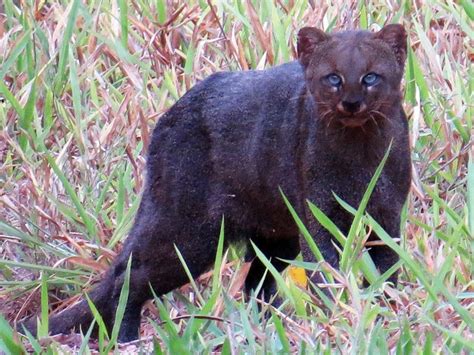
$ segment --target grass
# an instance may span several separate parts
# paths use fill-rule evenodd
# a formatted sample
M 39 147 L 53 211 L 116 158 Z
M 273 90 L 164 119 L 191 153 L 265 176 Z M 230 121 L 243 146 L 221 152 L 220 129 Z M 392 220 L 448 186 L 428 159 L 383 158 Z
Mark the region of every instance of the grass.
M 0 311 L 0 349 L 10 354 L 28 350 L 58 352 L 106 352 L 120 347 L 113 341 L 91 341 L 87 334 L 36 338 L 19 336 L 9 328 L 15 322 L 50 307 L 56 311 L 65 307 L 93 283 L 116 255 L 136 212 L 143 183 L 144 160 L 153 125 L 162 114 L 197 81 L 216 71 L 264 68 L 294 59 L 297 29 L 311 24 L 329 31 L 352 28 L 376 29 L 388 22 L 403 23 L 408 30 L 410 47 L 405 76 L 405 110 L 409 114 L 414 174 L 412 189 L 403 218 L 403 235 L 399 251 L 403 271 L 397 289 L 384 284 L 389 301 L 379 287 L 359 289 L 356 276 L 361 267 L 359 255 L 343 250 L 346 268 L 340 272 L 318 263 L 335 282 L 329 286 L 337 301 L 328 300 L 324 293 L 301 292 L 288 278 L 279 280 L 286 306 L 273 310 L 269 318 L 263 317 L 255 299 L 244 301 L 240 293 L 247 266 L 238 259 L 235 250 L 223 251 L 213 272 L 147 306 L 145 315 L 151 319 L 142 328 L 142 341 L 120 350 L 165 353 L 236 352 L 445 353 L 474 352 L 474 289 L 473 278 L 474 224 L 473 71 L 471 66 L 474 10 L 471 1 L 430 0 L 419 2 L 388 0 L 315 2 L 315 9 L 308 0 L 216 1 L 73 0 L 24 1 L 21 10 L 10 0 L 5 0 L 0 18 L 0 254 Z M 364 224 L 385 236 L 375 221 L 358 213 L 359 228 L 351 233 L 361 239 Z M 314 205 L 313 212 L 331 227 Z M 309 266 L 301 261 L 293 262 L 298 266 Z

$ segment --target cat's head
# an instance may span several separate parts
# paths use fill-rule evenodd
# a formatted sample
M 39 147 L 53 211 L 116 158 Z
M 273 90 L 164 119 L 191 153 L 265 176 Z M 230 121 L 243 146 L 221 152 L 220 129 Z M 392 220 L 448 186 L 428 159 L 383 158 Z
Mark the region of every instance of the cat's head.
M 308 89 L 316 101 L 320 118 L 348 127 L 360 127 L 371 121 L 383 120 L 387 118 L 384 112 L 400 100 L 400 87 L 407 50 L 405 29 L 400 25 L 392 24 L 375 33 L 364 31 L 351 31 L 328 34 L 315 28 L 305 27 L 299 31 L 297 48 L 299 59 L 305 70 L 305 75 Z

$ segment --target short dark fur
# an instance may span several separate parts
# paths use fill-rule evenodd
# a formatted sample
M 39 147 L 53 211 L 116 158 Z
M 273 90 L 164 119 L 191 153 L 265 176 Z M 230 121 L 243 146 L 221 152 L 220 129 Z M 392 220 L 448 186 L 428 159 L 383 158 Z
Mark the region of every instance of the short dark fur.
M 309 213 L 305 200 L 309 199 L 327 214 L 343 232 L 348 232 L 353 217 L 343 210 L 334 199 L 333 192 L 353 206 L 357 206 L 392 138 L 393 148 L 367 208 L 392 237 L 399 237 L 401 210 L 408 193 L 410 182 L 410 161 L 407 120 L 402 108 L 400 86 L 406 54 L 406 34 L 400 25 L 388 25 L 379 32 L 349 31 L 329 35 L 313 28 L 303 28 L 298 35 L 299 60 L 263 71 L 231 72 L 217 73 L 198 84 L 178 101 L 157 123 L 149 149 L 146 183 L 136 220 L 122 252 L 90 296 L 108 327 L 112 326 L 128 258 L 133 254 L 130 294 L 119 337 L 122 342 L 137 338 L 142 304 L 152 297 L 149 284 L 159 296 L 187 283 L 188 279 L 175 251 L 174 244 L 179 248 L 193 276 L 197 276 L 213 265 L 221 220 L 225 216 L 225 239 L 227 243 L 252 240 L 272 261 L 279 271 L 287 266 L 276 258 L 293 259 L 301 250 L 306 261 L 315 261 L 308 246 L 299 240 L 299 232 L 280 195 L 278 187 L 282 189 L 303 219 L 327 261 L 337 268 L 338 255 L 331 236 Z M 49 319 L 51 333 L 66 333 L 73 327 L 90 325 L 92 317 L 86 302 L 83 302 Z M 375 246 L 369 252 L 382 273 L 397 261 L 397 255 L 388 247 Z M 257 260 L 253 260 L 246 282 L 246 290 L 256 288 L 266 268 Z M 378 73 L 381 79 L 372 89 L 364 86 L 359 79 L 370 72 Z M 344 79 L 342 85 L 336 89 L 327 83 L 327 75 L 335 73 Z M 267 276 L 262 290 L 266 297 L 274 292 L 274 280 Z M 34 321 L 25 323 L 34 333 Z M 247 259 L 254 258 L 250 251 Z

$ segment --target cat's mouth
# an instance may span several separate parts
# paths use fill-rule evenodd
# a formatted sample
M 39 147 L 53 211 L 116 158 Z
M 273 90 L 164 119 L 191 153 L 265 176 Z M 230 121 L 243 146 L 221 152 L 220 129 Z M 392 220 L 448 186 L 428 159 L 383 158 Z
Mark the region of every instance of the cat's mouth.
M 346 127 L 353 128 L 360 127 L 366 124 L 369 119 L 365 116 L 361 117 L 357 117 L 356 115 L 353 115 L 349 116 L 344 116 L 340 117 L 339 121 L 342 125 Z
M 367 105 L 363 102 L 359 101 L 353 102 L 341 101 L 336 105 L 336 109 L 338 113 L 339 118 L 339 122 L 345 127 L 355 128 L 356 127 L 360 127 L 366 124 L 368 120 L 367 111 Z

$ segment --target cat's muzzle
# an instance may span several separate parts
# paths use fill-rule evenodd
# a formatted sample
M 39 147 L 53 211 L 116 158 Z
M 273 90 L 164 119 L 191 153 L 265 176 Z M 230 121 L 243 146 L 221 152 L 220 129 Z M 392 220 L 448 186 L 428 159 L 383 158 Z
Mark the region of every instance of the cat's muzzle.
M 368 121 L 368 117 L 366 113 L 367 109 L 367 105 L 362 101 L 348 102 L 350 101 L 340 101 L 336 107 L 339 114 L 339 120 L 344 126 L 349 127 L 358 127 L 364 125 Z

